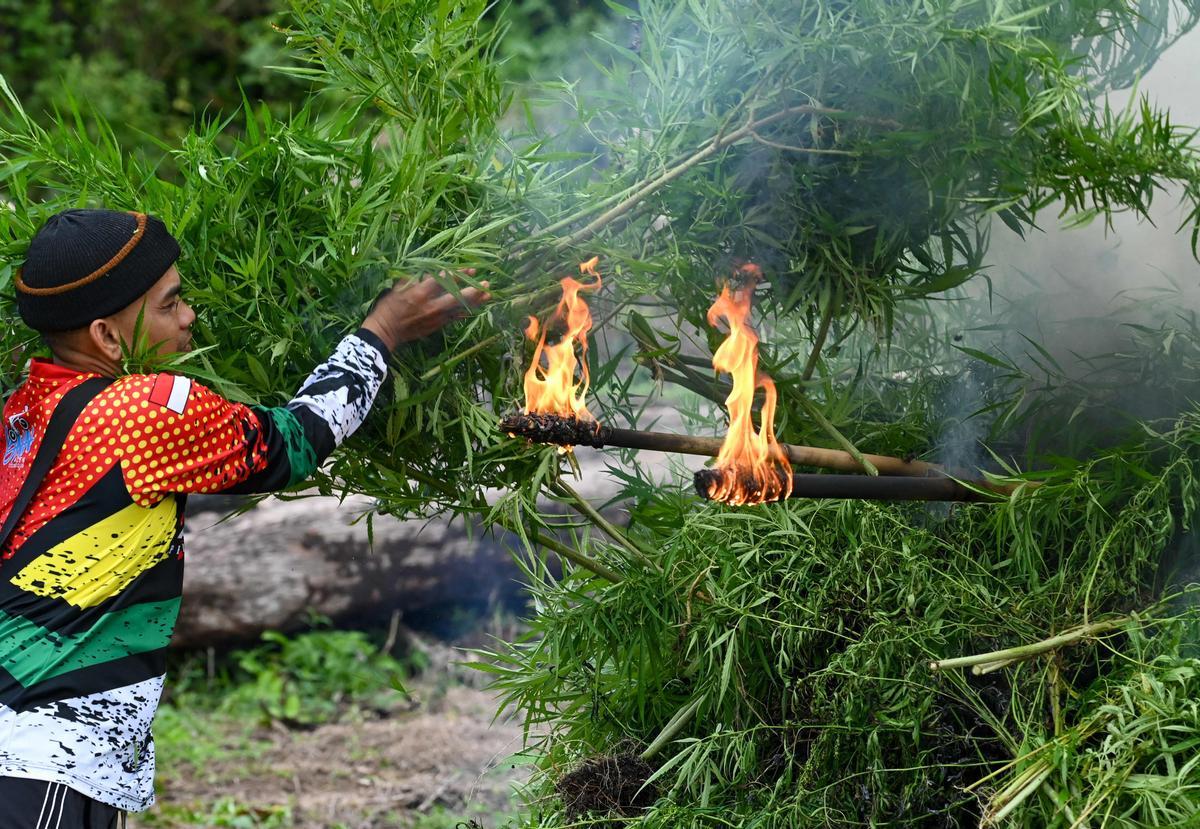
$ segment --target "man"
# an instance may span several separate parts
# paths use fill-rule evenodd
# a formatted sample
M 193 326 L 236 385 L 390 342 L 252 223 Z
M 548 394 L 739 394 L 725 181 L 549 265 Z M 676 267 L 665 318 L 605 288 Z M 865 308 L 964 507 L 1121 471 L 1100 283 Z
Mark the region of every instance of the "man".
M 195 314 L 183 299 L 175 262 L 181 250 L 160 220 L 144 214 L 104 210 L 68 210 L 50 218 L 32 240 L 25 264 L 14 280 L 19 311 L 25 323 L 45 336 L 54 358 L 32 360 L 28 377 L 4 404 L 5 452 L 0 474 L 0 516 L 9 532 L 0 538 L 0 829 L 114 827 L 120 812 L 146 810 L 153 802 L 154 747 L 150 728 L 163 686 L 167 646 L 176 621 L 182 586 L 184 501 L 187 493 L 275 491 L 304 480 L 364 419 L 386 374 L 387 358 L 398 344 L 430 334 L 464 312 L 464 305 L 429 279 L 397 285 L 377 302 L 358 331 L 344 338 L 284 408 L 253 407 L 231 402 L 186 378 L 167 373 L 120 376 L 121 358 L 138 331 L 163 354 L 189 350 Z M 467 306 L 483 302 L 487 295 L 471 287 L 461 292 Z

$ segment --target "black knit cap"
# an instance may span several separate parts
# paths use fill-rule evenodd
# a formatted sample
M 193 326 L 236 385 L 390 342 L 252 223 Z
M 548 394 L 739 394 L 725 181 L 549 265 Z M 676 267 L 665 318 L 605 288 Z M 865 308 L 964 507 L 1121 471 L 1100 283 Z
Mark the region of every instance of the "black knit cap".
M 136 301 L 160 279 L 180 255 L 180 247 L 161 220 L 146 214 L 100 209 L 70 209 L 51 216 L 32 239 L 23 268 L 16 274 L 17 304 L 20 315 L 27 325 L 40 332 L 61 332 L 88 326 L 93 321 L 116 313 Z

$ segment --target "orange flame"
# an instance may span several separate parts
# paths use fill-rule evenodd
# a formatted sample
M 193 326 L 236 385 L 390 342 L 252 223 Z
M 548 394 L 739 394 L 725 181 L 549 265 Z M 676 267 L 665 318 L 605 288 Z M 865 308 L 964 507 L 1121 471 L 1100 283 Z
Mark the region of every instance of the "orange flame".
M 777 399 L 776 387 L 770 377 L 758 372 L 758 337 L 748 323 L 755 284 L 761 277 L 761 271 L 757 265 L 747 264 L 739 268 L 732 287 L 728 282 L 706 316 L 715 327 L 723 317 L 730 332 L 712 357 L 713 369 L 730 373 L 733 381 L 732 390 L 726 400 L 729 417 L 729 430 L 718 456 L 715 467 L 721 474 L 708 493 L 711 499 L 733 505 L 756 504 L 788 497 L 791 489 L 791 470 L 785 454 L 775 439 L 773 424 Z M 752 417 L 752 406 L 756 388 L 762 388 L 766 394 L 761 414 L 761 427 L 756 431 Z
M 563 295 L 548 324 L 543 329 L 534 316 L 525 331 L 527 338 L 537 343 L 531 364 L 524 377 L 525 414 L 548 414 L 594 421 L 584 402 L 590 383 L 587 361 L 587 336 L 592 324 L 591 312 L 579 292 L 597 290 L 602 286 L 600 276 L 596 269 L 598 256 L 580 264 L 580 273 L 595 277 L 595 283 L 584 284 L 570 277 L 561 279 Z M 564 329 L 561 339 L 555 345 L 546 345 L 546 337 L 551 327 Z M 576 345 L 580 351 L 577 359 Z

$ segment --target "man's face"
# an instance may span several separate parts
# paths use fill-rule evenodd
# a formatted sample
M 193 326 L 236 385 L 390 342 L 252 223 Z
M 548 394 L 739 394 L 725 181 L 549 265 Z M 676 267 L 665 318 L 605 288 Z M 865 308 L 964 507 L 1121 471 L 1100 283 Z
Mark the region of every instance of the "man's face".
M 197 317 L 192 309 L 181 297 L 181 278 L 175 266 L 171 266 L 162 277 L 139 299 L 121 311 L 112 318 L 126 343 L 133 343 L 138 314 L 142 314 L 141 330 L 147 343 L 156 348 L 158 354 L 163 356 L 191 350 L 192 344 L 191 326 Z

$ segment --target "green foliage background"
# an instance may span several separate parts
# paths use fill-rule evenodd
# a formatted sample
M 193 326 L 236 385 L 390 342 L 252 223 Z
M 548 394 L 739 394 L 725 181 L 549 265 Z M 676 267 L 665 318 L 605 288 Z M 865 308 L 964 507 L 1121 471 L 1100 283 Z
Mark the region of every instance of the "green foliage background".
M 647 826 L 968 825 L 1004 813 L 1026 826 L 1077 825 L 1099 814 L 1120 825 L 1180 825 L 1196 812 L 1196 663 L 1189 653 L 1191 605 L 1168 601 L 1163 563 L 1193 526 L 1195 415 L 1099 434 L 1081 427 L 1112 401 L 1063 377 L 1031 396 L 1029 377 L 1002 353 L 957 348 L 932 302 L 978 282 L 994 219 L 1023 234 L 1051 207 L 1073 222 L 1106 221 L 1121 210 L 1144 216 L 1167 185 L 1181 198 L 1194 249 L 1200 220 L 1200 178 L 1192 133 L 1146 102 L 1113 113 L 1099 96 L 1128 83 L 1198 19 L 1193 2 L 933 0 L 908 4 L 871 0 L 611 3 L 589 49 L 590 74 L 528 84 L 575 50 L 540 42 L 527 14 L 508 29 L 477 0 L 294 0 L 281 10 L 250 6 L 234 55 L 279 49 L 273 72 L 219 82 L 211 106 L 126 114 L 98 91 L 75 96 L 26 76 L 0 81 L 0 187 L 11 208 L 0 211 L 0 289 L 6 294 L 29 237 L 48 214 L 74 204 L 138 207 L 162 216 L 184 244 L 183 268 L 203 350 L 179 366 L 234 397 L 281 403 L 383 287 L 402 274 L 476 266 L 498 301 L 443 336 L 400 353 L 374 415 L 316 481 L 323 491 L 366 491 L 386 513 L 462 512 L 517 532 L 537 612 L 529 639 L 500 649 L 489 669 L 536 732 L 543 775 L 532 784 L 529 826 L 587 825 L 600 818 L 566 815 L 553 786 L 582 757 L 653 745 L 660 801 L 637 820 Z M 739 511 L 699 503 L 679 487 L 652 485 L 628 455 L 616 470 L 632 503 L 629 527 L 613 528 L 570 489 L 565 457 L 500 436 L 497 417 L 518 405 L 524 317 L 554 303 L 557 277 L 597 253 L 608 285 L 596 299 L 595 409 L 608 421 L 636 423 L 655 385 L 676 388 L 673 399 L 720 404 L 728 390 L 704 368 L 720 336 L 703 322 L 717 280 L 746 258 L 762 263 L 769 278 L 757 301 L 766 338 L 762 364 L 780 386 L 784 440 L 929 455 L 939 432 L 938 390 L 966 366 L 986 380 L 986 417 L 1008 473 L 1043 482 L 1009 501 L 937 514 L 909 507 L 797 502 Z M 33 14 L 22 48 L 79 49 L 84 61 L 136 67 L 147 101 L 186 97 L 188 71 L 162 78 L 142 62 L 166 44 L 136 43 L 137 25 L 94 43 Z M 1116 375 L 1187 398 L 1197 361 L 1194 319 L 1142 332 L 1136 353 L 1113 359 Z M 975 679 L 955 671 L 931 675 L 928 660 L 1021 644 L 1109 618 L 1119 632 Z M 4 332 L 5 383 L 15 382 L 34 335 L 15 326 Z M 559 519 L 537 507 L 544 495 L 576 508 L 580 520 Z M 544 564 L 550 550 L 574 561 L 560 580 Z M 1046 376 L 1064 374 L 1031 342 Z

